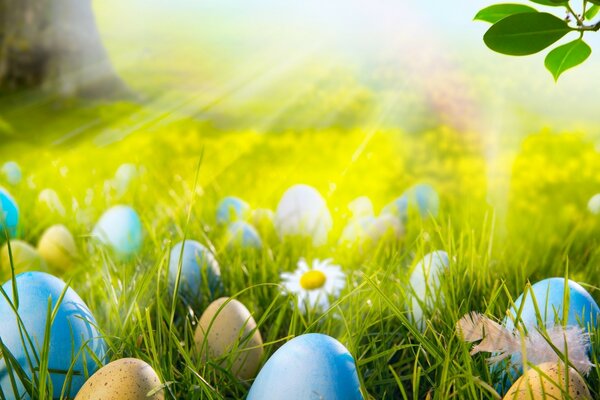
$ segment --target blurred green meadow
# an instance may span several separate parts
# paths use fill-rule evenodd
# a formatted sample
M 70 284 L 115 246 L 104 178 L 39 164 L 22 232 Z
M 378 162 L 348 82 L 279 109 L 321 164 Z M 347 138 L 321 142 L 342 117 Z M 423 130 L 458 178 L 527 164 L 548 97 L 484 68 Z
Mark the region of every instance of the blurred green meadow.
M 478 7 L 463 6 L 448 21 L 448 29 L 464 23 L 466 34 L 449 33 L 464 50 L 436 53 L 446 46 L 437 30 L 413 57 L 397 57 L 414 47 L 399 30 L 397 40 L 378 47 L 354 41 L 361 31 L 339 34 L 339 21 L 332 25 L 330 41 L 321 49 L 307 27 L 326 27 L 329 20 L 299 19 L 285 29 L 260 11 L 274 5 L 265 1 L 255 10 L 238 9 L 235 2 L 168 5 L 164 2 L 118 2 L 95 2 L 98 23 L 115 68 L 135 94 L 131 99 L 112 101 L 61 100 L 36 91 L 0 94 L 0 164 L 10 160 L 20 164 L 24 178 L 17 186 L 0 181 L 16 200 L 22 213 L 18 237 L 34 245 L 48 226 L 62 222 L 73 232 L 81 255 L 76 265 L 62 276 L 90 307 L 108 344 L 110 358 L 137 357 L 150 363 L 165 386 L 166 399 L 237 399 L 246 397 L 251 383 L 239 380 L 216 362 L 204 362 L 192 352 L 195 325 L 202 309 L 192 315 L 170 299 L 167 280 L 168 260 L 172 245 L 186 238 L 196 239 L 213 251 L 221 267 L 223 294 L 239 299 L 253 313 L 266 346 L 263 363 L 288 339 L 307 332 L 325 333 L 338 339 L 354 355 L 365 399 L 500 399 L 484 357 L 469 355 L 469 346 L 456 336 L 455 324 L 466 312 L 479 311 L 500 320 L 528 283 L 551 277 L 568 277 L 580 283 L 599 300 L 600 218 L 587 209 L 588 200 L 600 190 L 599 132 L 594 110 L 577 102 L 580 94 L 594 91 L 593 62 L 556 86 L 532 60 L 499 60 L 481 49 L 479 29 L 471 20 Z M 239 196 L 255 208 L 275 209 L 285 189 L 298 182 L 313 186 L 324 196 L 334 220 L 326 245 L 316 247 L 299 240 L 280 241 L 274 231 L 263 232 L 263 250 L 253 253 L 227 248 L 215 219 L 217 203 L 225 196 Z M 415 183 L 429 182 L 441 195 L 439 217 L 408 220 L 403 238 L 364 252 L 337 242 L 351 214 L 348 204 L 360 195 L 371 198 L 376 213 Z M 301 313 L 282 290 L 280 272 L 293 271 L 299 259 L 332 258 L 347 274 L 347 286 L 324 313 Z M 116 204 L 129 204 L 139 213 L 144 229 L 144 248 L 134 259 L 122 262 L 91 244 L 90 233 L 103 211 Z M 418 260 L 433 250 L 446 250 L 452 259 L 422 333 L 408 317 L 408 280 Z M 134 163 L 142 171 L 123 192 L 114 187 L 114 173 L 122 163 Z M 62 215 L 43 206 L 37 196 L 46 187 L 55 190 L 66 211 Z M 593 398 L 600 397 L 600 371 L 595 367 L 587 379 Z M 592 362 L 598 365 L 598 331 L 592 333 Z M 10 270 L 0 269 L 1 282 L 10 279 Z M 201 302 L 205 308 L 213 298 L 205 292 Z M 425 12 L 417 6 L 406 6 L 410 13 Z M 338 46 L 347 39 L 357 47 Z M 282 16 L 291 11 L 274 7 Z M 382 28 L 381 36 L 393 34 Z

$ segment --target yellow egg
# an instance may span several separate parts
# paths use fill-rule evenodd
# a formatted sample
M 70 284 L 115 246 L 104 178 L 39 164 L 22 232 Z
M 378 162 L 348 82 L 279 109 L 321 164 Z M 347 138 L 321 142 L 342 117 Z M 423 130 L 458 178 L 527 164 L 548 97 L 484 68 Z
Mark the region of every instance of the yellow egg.
M 565 369 L 563 363 L 548 362 L 537 366 L 537 370 L 533 368 L 529 369 L 526 373 L 517 380 L 505 395 L 504 400 L 528 400 L 559 399 L 564 398 L 563 391 L 566 392 L 565 377 Z M 568 392 L 571 399 L 576 400 L 591 399 L 590 393 L 584 380 L 577 371 L 569 366 L 568 380 Z M 557 385 L 553 382 L 560 384 L 562 388 Z
M 200 353 L 203 360 L 210 359 L 220 359 L 223 367 L 228 369 L 240 379 L 245 380 L 255 377 L 263 354 L 263 341 L 254 319 L 249 311 L 241 302 L 224 297 L 212 302 L 201 316 L 195 334 L 196 349 Z
M 70 231 L 63 225 L 58 225 L 50 226 L 42 235 L 38 243 L 38 251 L 42 258 L 51 266 L 63 272 L 72 267 L 74 260 L 78 257 L 78 252 L 75 241 Z
M 92 376 L 88 379 L 76 396 L 74 400 L 164 400 L 163 390 L 159 390 L 155 392 L 161 384 L 160 380 L 153 368 L 142 360 L 131 358 L 125 358 L 111 362 L 99 370 Z M 152 395 L 147 397 L 152 391 Z
M 15 274 L 28 271 L 47 271 L 47 267 L 45 262 L 34 247 L 24 241 L 18 240 L 11 240 L 10 244 L 12 256 L 12 262 L 15 270 Z M 9 254 L 8 243 L 5 243 L 0 251 L 0 278 L 2 282 L 10 278 L 11 275 L 10 270 L 11 266 Z

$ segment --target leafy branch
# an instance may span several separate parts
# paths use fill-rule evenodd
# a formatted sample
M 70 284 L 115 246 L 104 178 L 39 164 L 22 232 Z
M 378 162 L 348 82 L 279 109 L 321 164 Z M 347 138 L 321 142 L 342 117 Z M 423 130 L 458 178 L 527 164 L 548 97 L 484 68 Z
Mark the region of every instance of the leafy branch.
M 483 39 L 485 44 L 493 51 L 503 54 L 515 56 L 523 56 L 537 53 L 552 46 L 566 35 L 573 32 L 578 33 L 579 37 L 567 43 L 554 48 L 547 55 L 545 59 L 545 66 L 557 81 L 562 73 L 584 62 L 590 55 L 592 51 L 590 47 L 583 39 L 585 33 L 600 31 L 600 20 L 593 21 L 600 11 L 600 0 L 573 0 L 580 3 L 580 12 L 576 11 L 569 0 L 528 0 L 533 3 L 556 8 L 564 8 L 564 14 L 562 18 L 548 12 L 541 12 L 529 5 L 508 3 L 497 4 L 484 8 L 478 12 L 474 19 L 493 24 L 484 35 Z

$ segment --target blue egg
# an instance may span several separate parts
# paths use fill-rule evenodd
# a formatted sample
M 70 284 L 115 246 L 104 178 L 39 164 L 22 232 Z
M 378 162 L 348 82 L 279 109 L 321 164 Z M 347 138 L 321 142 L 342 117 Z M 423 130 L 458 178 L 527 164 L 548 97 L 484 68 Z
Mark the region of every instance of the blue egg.
M 396 200 L 384 207 L 382 213 L 389 213 L 398 216 L 405 222 L 413 211 L 418 212 L 422 218 L 430 217 L 438 217 L 440 200 L 438 194 L 434 188 L 428 184 L 417 184 L 408 189 Z
M 251 211 L 250 207 L 246 202 L 239 198 L 231 196 L 223 198 L 217 207 L 217 216 L 216 214 L 217 223 L 221 225 L 226 225 L 230 223 L 238 220 L 242 220 L 249 216 Z
M 5 177 L 8 183 L 12 185 L 16 185 L 20 183 L 22 179 L 22 173 L 20 168 L 18 164 L 13 161 L 9 161 L 2 166 L 1 170 Z
M 171 249 L 169 263 L 169 270 L 168 275 L 170 292 L 172 296 L 179 269 L 179 265 L 181 265 L 181 273 L 178 294 L 187 304 L 192 305 L 198 304 L 201 299 L 202 289 L 207 288 L 212 298 L 221 287 L 221 282 L 220 269 L 216 260 L 210 251 L 204 246 L 198 242 L 193 240 L 185 240 L 185 242 L 179 242 Z M 203 280 L 206 276 L 206 282 Z
M 275 352 L 263 367 L 254 382 L 246 400 L 297 400 L 316 399 L 339 400 L 356 400 L 363 399 L 354 358 L 344 346 L 336 340 L 327 335 L 312 333 L 298 336 L 287 343 Z
M 519 322 L 523 323 L 528 330 L 534 329 L 539 326 L 538 317 L 547 328 L 555 325 L 555 320 L 562 324 L 565 289 L 565 278 L 550 278 L 538 282 L 531 286 L 531 290 L 526 292 L 517 298 L 514 306 L 509 311 L 513 317 L 504 318 L 504 324 L 507 329 L 512 330 L 516 327 L 513 322 L 522 306 Z M 589 293 L 581 285 L 569 279 L 568 283 L 569 293 L 569 299 L 566 325 L 571 326 L 580 326 L 589 331 L 595 329 L 600 312 L 600 308 Z M 497 388 L 503 394 L 523 371 L 519 370 L 508 374 L 503 373 Z M 503 365 L 492 367 L 492 371 L 503 368 Z M 518 361 L 517 357 L 513 356 L 512 362 Z M 536 304 L 540 315 L 536 314 Z M 535 296 L 535 304 L 533 298 Z
M 53 387 L 53 398 L 59 398 L 66 383 L 65 393 L 71 398 L 75 396 L 85 381 L 90 376 L 100 367 L 94 359 L 98 359 L 104 364 L 107 349 L 105 341 L 100 336 L 95 319 L 86 305 L 72 288 L 65 289 L 65 283 L 52 275 L 41 272 L 26 272 L 15 277 L 19 302 L 18 310 L 19 316 L 30 340 L 25 339 L 25 346 L 22 341 L 16 315 L 4 296 L 0 296 L 0 313 L 2 320 L 0 327 L 0 339 L 30 379 L 39 369 L 38 361 L 41 357 L 45 336 L 48 303 L 49 298 L 54 308 L 64 291 L 64 296 L 57 310 L 55 318 L 50 329 L 48 363 L 48 370 L 55 371 L 50 374 Z M 0 387 L 8 398 L 30 398 L 26 393 L 24 385 L 20 380 L 13 366 L 11 369 L 15 378 L 18 393 L 14 393 L 11 383 L 9 369 L 4 358 L 0 358 Z M 13 281 L 8 281 L 2 286 L 12 303 L 13 297 Z M 69 384 L 66 374 L 68 370 L 72 371 Z M 28 364 L 28 357 L 33 365 Z
M 130 206 L 119 205 L 113 207 L 108 210 L 101 216 L 93 230 L 92 236 L 111 249 L 121 258 L 127 258 L 132 256 L 140 250 L 143 241 L 142 226 L 139 216 Z
M 6 190 L 0 187 L 0 243 L 6 241 L 6 230 L 10 238 L 14 238 L 16 236 L 19 219 L 19 210 L 15 201 Z
M 261 249 L 262 245 L 262 241 L 258 233 L 254 227 L 248 223 L 243 221 L 238 221 L 228 225 L 225 242 L 229 248 Z

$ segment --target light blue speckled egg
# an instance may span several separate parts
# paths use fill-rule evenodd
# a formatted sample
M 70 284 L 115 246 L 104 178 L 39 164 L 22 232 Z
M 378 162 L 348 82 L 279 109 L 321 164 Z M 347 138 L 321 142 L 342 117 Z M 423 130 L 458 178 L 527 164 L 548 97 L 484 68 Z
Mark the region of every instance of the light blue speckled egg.
M 19 301 L 18 312 L 29 338 L 23 345 L 15 313 L 5 298 L 0 295 L 0 313 L 2 320 L 0 327 L 0 336 L 5 346 L 30 378 L 38 371 L 39 365 L 36 359 L 41 357 L 44 342 L 49 298 L 54 308 L 64 291 L 64 296 L 57 310 L 55 318 L 50 328 L 48 362 L 48 369 L 54 371 L 50 375 L 52 381 L 54 398 L 59 398 L 63 387 L 67 382 L 66 392 L 72 399 L 84 383 L 87 377 L 91 376 L 99 367 L 94 358 L 104 362 L 107 349 L 106 344 L 96 327 L 96 321 L 86 305 L 72 288 L 65 289 L 65 283 L 52 275 L 41 272 L 26 272 L 15 277 Z M 0 358 L 0 387 L 8 398 L 28 398 L 23 384 L 15 374 L 17 393 L 14 393 L 10 380 L 9 368 L 5 360 Z M 2 287 L 13 302 L 13 282 L 8 280 Z M 70 386 L 65 376 L 68 370 L 72 371 Z M 27 356 L 32 362 L 32 367 L 27 363 Z
M 217 207 L 216 219 L 218 224 L 222 225 L 226 225 L 239 220 L 243 220 L 251 216 L 251 207 L 243 200 L 237 197 L 231 196 L 227 196 L 221 200 Z
M 4 163 L 1 169 L 0 169 L 4 176 L 7 182 L 12 185 L 16 185 L 20 183 L 22 179 L 22 174 L 21 170 L 19 166 L 16 162 L 12 161 L 7 161 L 9 162 Z
M 7 191 L 0 187 L 0 243 L 6 242 L 6 229 L 10 238 L 16 237 L 19 218 L 19 210 L 15 201 Z
M 262 246 L 262 242 L 260 236 L 254 227 L 245 221 L 238 221 L 229 225 L 225 236 L 225 242 L 228 248 L 260 249 Z
M 382 213 L 389 213 L 400 217 L 403 222 L 407 221 L 410 214 L 416 211 L 422 218 L 431 217 L 438 217 L 440 200 L 436 190 L 430 184 L 417 184 L 406 190 L 400 197 L 389 204 L 383 209 Z
M 179 265 L 181 265 L 181 271 L 178 294 L 188 305 L 196 305 L 201 299 L 202 291 L 206 288 L 210 293 L 212 299 L 222 286 L 219 266 L 216 260 L 212 254 L 205 246 L 194 240 L 185 240 L 185 242 L 180 242 L 173 246 L 170 253 L 168 278 L 170 291 L 172 296 L 179 270 Z M 205 275 L 208 282 L 204 282 Z
M 93 230 L 92 235 L 95 238 L 101 243 L 113 250 L 115 254 L 121 258 L 127 258 L 132 256 L 141 250 L 143 239 L 142 225 L 139 217 L 135 210 L 128 206 L 118 205 L 109 209 L 101 216 Z
M 291 340 L 275 352 L 260 371 L 250 390 L 247 400 L 299 400 L 316 399 L 339 400 L 359 400 L 363 399 L 354 358 L 344 346 L 332 337 L 322 334 L 312 333 L 299 336 Z
M 503 324 L 510 330 L 515 328 L 513 320 L 517 316 L 518 310 L 522 308 L 520 320 L 529 330 L 538 326 L 538 316 L 547 327 L 554 326 L 556 321 L 561 323 L 563 316 L 563 311 L 565 290 L 565 278 L 557 277 L 540 281 L 531 286 L 531 290 L 520 295 L 515 302 L 515 306 L 508 311 L 512 314 L 512 318 L 506 317 Z M 573 281 L 568 280 L 569 296 L 567 326 L 580 326 L 589 331 L 595 330 L 600 313 L 600 309 L 594 299 L 581 285 Z M 509 374 L 502 373 L 500 381 L 496 387 L 500 393 L 504 393 L 523 371 L 519 370 Z M 492 371 L 503 368 L 503 365 L 492 367 Z M 536 304 L 541 314 L 536 315 L 535 304 Z M 517 361 L 517 357 L 513 356 L 512 361 Z

